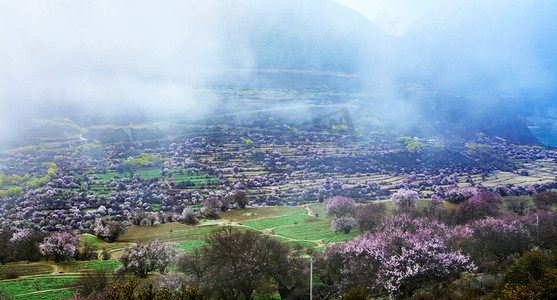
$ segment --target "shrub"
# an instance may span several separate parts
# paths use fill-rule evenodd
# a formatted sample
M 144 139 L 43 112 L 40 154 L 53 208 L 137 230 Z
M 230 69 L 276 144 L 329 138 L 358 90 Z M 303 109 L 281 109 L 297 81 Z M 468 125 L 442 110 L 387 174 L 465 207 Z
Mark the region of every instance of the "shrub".
M 527 253 L 519 259 L 515 263 L 506 274 L 503 281 L 495 292 L 495 297 L 505 299 L 557 299 L 557 260 L 555 260 L 555 254 L 551 257 L 539 251 L 534 251 Z
M 4 279 L 15 279 L 20 277 L 20 276 L 19 272 L 18 272 L 14 270 L 9 270 L 11 271 L 7 271 L 4 275 Z
M 541 278 L 537 280 L 530 280 L 525 284 L 515 285 L 507 284 L 502 287 L 499 293 L 499 299 L 557 299 L 557 270 L 555 269 L 544 272 Z
M 105 246 L 104 248 L 103 246 L 103 249 L 100 254 L 101 259 L 107 261 L 105 260 L 109 260 L 111 257 L 110 253 Z
M 126 282 L 122 282 L 118 281 L 109 286 L 106 299 L 111 300 L 120 300 L 124 299 L 129 300 L 156 299 L 196 300 L 206 300 L 205 296 L 195 287 L 188 287 L 183 283 L 179 291 L 175 292 L 169 290 L 165 288 L 157 289 L 154 288 L 153 284 L 149 283 L 141 286 L 139 281 L 133 277 L 129 277 Z
M 93 293 L 104 291 L 107 287 L 108 281 L 105 270 L 85 270 L 80 272 L 78 282 L 77 281 L 78 289 L 78 293 L 83 296 L 87 296 Z
M 332 231 L 335 232 L 343 232 L 346 234 L 350 233 L 351 229 L 356 226 L 356 222 L 355 218 L 351 217 L 342 217 L 332 221 L 331 226 Z
M 528 252 L 517 261 L 505 275 L 503 283 L 508 284 L 508 283 L 519 284 L 526 282 L 531 278 L 536 280 L 540 278 L 543 272 L 547 267 L 547 262 L 543 255 L 542 251 L 534 251 L 532 252 Z
M 107 299 L 110 300 L 133 299 L 136 299 L 135 290 L 139 286 L 140 282 L 136 278 L 132 277 L 128 277 L 126 282 L 117 281 L 110 285 L 108 289 L 107 295 Z
M 557 192 L 549 191 L 544 191 L 534 195 L 533 199 L 535 206 L 541 210 L 545 210 L 549 209 L 552 205 L 557 203 Z
M 500 213 L 499 208 L 501 201 L 499 196 L 491 193 L 484 192 L 473 196 L 469 199 L 459 205 L 457 209 L 455 217 L 458 223 L 462 224 L 469 221 L 481 219 L 487 217 L 497 217 Z
M 88 240 L 86 240 L 81 243 L 81 246 L 76 249 L 75 255 L 75 259 L 78 260 L 93 260 L 98 258 L 98 254 L 99 246 L 93 242 Z
M 530 249 L 533 244 L 533 238 L 530 232 L 526 226 L 516 220 L 490 219 L 478 220 L 463 226 L 456 226 L 455 231 L 461 231 L 463 240 L 462 247 L 463 251 L 468 254 L 476 264 L 480 271 L 498 271 L 506 267 L 512 260 L 512 254 L 521 254 Z
M 384 221 L 386 209 L 386 205 L 383 203 L 370 203 L 360 208 L 359 208 L 356 214 L 356 222 L 358 229 L 362 232 L 375 229 L 379 225 Z
M 104 219 L 99 218 L 95 220 L 95 224 L 94 231 L 96 236 L 111 243 L 116 241 L 126 230 L 122 222 L 104 220 Z
M 370 299 L 369 294 L 365 289 L 365 288 L 360 285 L 350 289 L 346 294 L 341 295 L 340 299 L 345 300 L 365 300 Z
M 190 207 L 185 207 L 182 213 L 183 221 L 183 222 L 190 225 L 195 225 L 197 224 L 197 220 L 196 218 L 197 214 L 195 210 L 194 210 Z

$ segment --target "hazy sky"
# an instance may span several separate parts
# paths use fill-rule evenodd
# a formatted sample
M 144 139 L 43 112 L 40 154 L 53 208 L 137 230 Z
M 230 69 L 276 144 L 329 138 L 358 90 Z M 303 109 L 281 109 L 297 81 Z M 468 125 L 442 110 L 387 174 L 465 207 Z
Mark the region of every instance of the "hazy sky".
M 370 20 L 376 23 L 385 31 L 395 36 L 403 36 L 412 25 L 429 10 L 435 7 L 437 0 L 423 0 L 419 1 L 405 0 L 392 0 L 388 1 L 366 0 L 333 0 L 359 12 Z M 454 1 L 445 1 L 449 3 Z
M 497 93 L 518 94 L 525 92 L 555 90 L 557 73 L 557 0 L 492 0 L 488 1 L 476 0 L 458 0 L 452 1 L 430 0 L 334 0 L 360 12 L 390 35 L 404 40 L 407 51 L 402 50 L 398 55 L 409 62 L 407 72 L 424 73 L 425 77 L 445 86 L 471 90 L 478 88 L 484 94 L 488 89 Z
M 9 129 L 15 123 L 23 123 L 41 103 L 63 103 L 92 108 L 106 107 L 104 112 L 113 114 L 130 106 L 147 111 L 169 112 L 180 111 L 205 112 L 220 103 L 192 98 L 192 88 L 213 82 L 215 70 L 255 68 L 260 59 L 273 55 L 255 48 L 254 33 L 265 38 L 255 42 L 292 41 L 295 47 L 310 47 L 306 49 L 289 49 L 283 57 L 292 58 L 299 53 L 319 53 L 319 59 L 340 60 L 339 53 L 357 61 L 362 77 L 367 74 L 392 79 L 392 88 L 396 90 L 396 80 L 411 75 L 447 88 L 476 89 L 511 92 L 541 90 L 555 86 L 557 38 L 556 34 L 555 1 L 470 0 L 466 1 L 400 0 L 334 0 L 360 13 L 400 42 L 395 50 L 382 49 L 382 41 L 364 40 L 362 36 L 377 29 L 374 25 L 356 27 L 361 33 L 342 23 L 355 22 L 353 15 L 333 20 L 329 17 L 342 8 L 327 0 L 221 0 L 187 1 L 23 0 L 19 1 L 2 1 L 0 7 L 0 127 Z M 374 60 L 370 50 L 382 51 L 386 59 Z M 296 24 L 304 24 L 309 32 L 296 32 Z M 295 18 L 313 20 L 311 26 L 303 22 L 295 22 Z M 281 39 L 273 40 L 273 34 L 281 34 Z M 279 18 L 262 26 L 262 21 Z M 339 41 L 338 45 L 331 44 L 327 39 Z M 313 57 L 300 58 L 307 61 Z M 2 129 L 0 136 L 8 131 Z M 285 48 L 289 45 L 275 45 Z
M 450 23 L 456 21 L 462 13 L 467 13 L 466 10 L 472 10 L 479 15 L 491 18 L 493 20 L 485 20 L 491 22 L 500 18 L 504 18 L 509 6 L 516 8 L 521 9 L 531 4 L 534 0 L 453 0 L 449 1 L 439 0 L 333 0 L 359 12 L 370 20 L 374 22 L 387 32 L 395 36 L 404 36 L 406 32 L 418 23 L 420 19 L 426 16 L 433 11 L 438 12 L 441 19 L 437 21 Z M 545 0 L 540 0 L 541 1 L 552 2 Z
M 93 107 L 106 106 L 106 112 L 113 112 L 131 106 L 151 111 L 199 110 L 212 103 L 195 102 L 191 96 L 191 87 L 205 82 L 211 69 L 229 68 L 224 60 L 231 49 L 223 49 L 223 43 L 233 24 L 228 20 L 241 19 L 219 1 L 80 1 L 59 0 L 47 1 L 25 1 L 1 1 L 0 10 L 0 124 L 4 127 L 23 122 L 20 116 L 33 110 L 38 103 L 55 103 L 60 102 Z M 234 68 L 251 68 L 249 49 L 241 49 L 242 40 L 235 42 L 234 53 L 244 56 Z

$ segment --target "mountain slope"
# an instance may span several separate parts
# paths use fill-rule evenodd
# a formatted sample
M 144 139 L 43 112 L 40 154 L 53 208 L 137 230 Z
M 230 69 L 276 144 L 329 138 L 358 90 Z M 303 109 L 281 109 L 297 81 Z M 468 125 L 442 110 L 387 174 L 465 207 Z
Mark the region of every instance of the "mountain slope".
M 557 46 L 557 19 L 555 15 L 557 8 L 557 1 L 552 0 L 538 1 L 525 0 L 461 1 L 447 1 L 427 0 L 423 1 L 383 0 L 335 0 L 359 12 L 387 33 L 400 38 L 400 49 L 407 49 L 411 51 L 399 51 L 396 55 L 402 58 L 406 66 L 405 75 L 416 74 L 415 78 L 420 78 L 436 85 L 470 93 L 475 91 L 513 94 L 543 90 L 555 92 L 557 80 L 557 54 L 554 50 Z

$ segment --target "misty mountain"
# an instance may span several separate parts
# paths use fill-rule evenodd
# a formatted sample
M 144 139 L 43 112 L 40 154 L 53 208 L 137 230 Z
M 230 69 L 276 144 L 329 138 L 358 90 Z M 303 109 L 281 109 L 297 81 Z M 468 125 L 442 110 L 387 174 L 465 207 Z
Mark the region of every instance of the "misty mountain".
M 545 96 L 555 90 L 555 42 L 554 21 L 550 16 L 555 2 L 495 2 L 501 5 L 481 4 L 482 10 L 476 9 L 479 2 L 437 5 L 439 1 L 409 2 L 397 17 L 393 10 L 398 2 L 376 1 L 365 2 L 337 0 L 278 1 L 272 0 L 205 1 L 165 2 L 155 7 L 148 1 L 139 1 L 132 7 L 109 1 L 92 1 L 68 5 L 63 1 L 54 1 L 47 5 L 37 1 L 32 8 L 15 2 L 6 3 L 0 11 L 6 30 L 0 32 L 0 41 L 4 46 L 0 51 L 0 113 L 1 137 L 16 138 L 31 127 L 25 120 L 36 119 L 69 118 L 80 126 L 152 122 L 178 116 L 196 119 L 211 115 L 225 107 L 239 109 L 235 98 L 220 97 L 216 91 L 221 88 L 314 89 L 380 95 L 378 105 L 383 108 L 386 123 L 407 122 L 431 127 L 429 115 L 417 120 L 415 111 L 429 111 L 424 99 L 441 93 L 494 99 L 498 104 L 503 95 L 519 95 L 527 105 L 533 94 Z M 404 88 L 409 83 L 426 87 L 427 93 L 417 94 Z M 515 114 L 506 114 L 504 121 L 524 125 Z M 338 97 L 330 100 L 337 105 L 352 101 Z M 507 125 L 492 128 L 524 128 Z M 513 3 L 525 3 L 514 8 Z M 208 88 L 209 93 L 197 93 Z M 523 143 L 532 143 L 528 137 Z
M 554 50 L 557 46 L 557 20 L 554 15 L 557 10 L 557 1 L 502 0 L 484 1 L 442 1 L 428 0 L 424 1 L 348 0 L 335 0 L 359 12 L 379 27 L 386 33 L 399 38 L 400 44 L 398 48 L 411 50 L 396 53 L 408 67 L 402 73 L 415 73 L 415 79 L 420 78 L 441 87 L 471 94 L 480 92 L 494 94 L 503 93 L 518 94 L 542 91 L 555 93 L 557 78 L 557 54 Z
M 319 0 L 297 1 L 291 0 L 279 1 L 269 0 L 257 1 L 237 0 L 225 5 L 233 7 L 234 14 L 242 19 L 231 22 L 237 26 L 229 32 L 225 40 L 226 48 L 234 49 L 236 41 L 242 41 L 243 45 L 249 49 L 247 57 L 238 56 L 234 53 L 229 53 L 226 58 L 227 65 L 240 65 L 235 61 L 249 59 L 253 69 L 262 69 L 332 71 L 351 73 L 358 73 L 362 65 L 381 61 L 389 55 L 389 51 L 394 45 L 394 39 L 382 31 L 358 12 L 330 0 Z

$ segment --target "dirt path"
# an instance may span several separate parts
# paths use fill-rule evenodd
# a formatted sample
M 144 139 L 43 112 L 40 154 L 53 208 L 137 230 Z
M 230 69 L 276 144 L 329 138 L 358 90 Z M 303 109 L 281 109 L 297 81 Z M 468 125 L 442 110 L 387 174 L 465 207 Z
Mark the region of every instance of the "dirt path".
M 316 215 L 312 214 L 312 210 L 309 208 L 309 204 L 305 204 L 301 206 L 306 210 L 306 215 L 310 216 L 314 216 Z
M 16 298 L 17 298 L 25 296 L 38 294 L 50 292 L 57 291 L 65 290 L 69 290 L 72 288 L 66 287 L 64 288 L 54 289 L 44 290 L 33 292 L 28 293 L 24 294 L 19 294 L 13 297 Z
M 305 242 L 310 242 L 315 244 L 319 247 L 326 245 L 324 242 L 325 239 L 314 240 L 302 239 L 298 239 L 284 236 L 273 233 L 273 230 L 279 228 L 290 226 L 292 226 L 295 224 L 291 224 L 262 229 L 255 229 L 251 227 L 241 224 L 241 222 L 233 221 L 220 221 L 214 222 L 204 223 L 198 226 L 210 226 L 215 225 L 226 226 L 239 227 L 257 231 L 263 234 L 274 237 L 278 238 L 283 239 L 289 242 L 294 242 L 298 241 Z M 303 205 L 303 206 L 306 211 L 306 215 L 315 217 L 312 213 L 311 209 L 307 206 L 309 204 Z M 259 218 L 250 219 L 249 221 L 269 219 L 269 217 L 263 217 Z M 298 215 L 296 214 L 277 216 L 276 218 L 292 216 Z
M 50 266 L 54 267 L 53 268 L 53 274 L 62 273 L 64 273 L 64 271 L 62 267 L 56 264 L 54 264 Z

